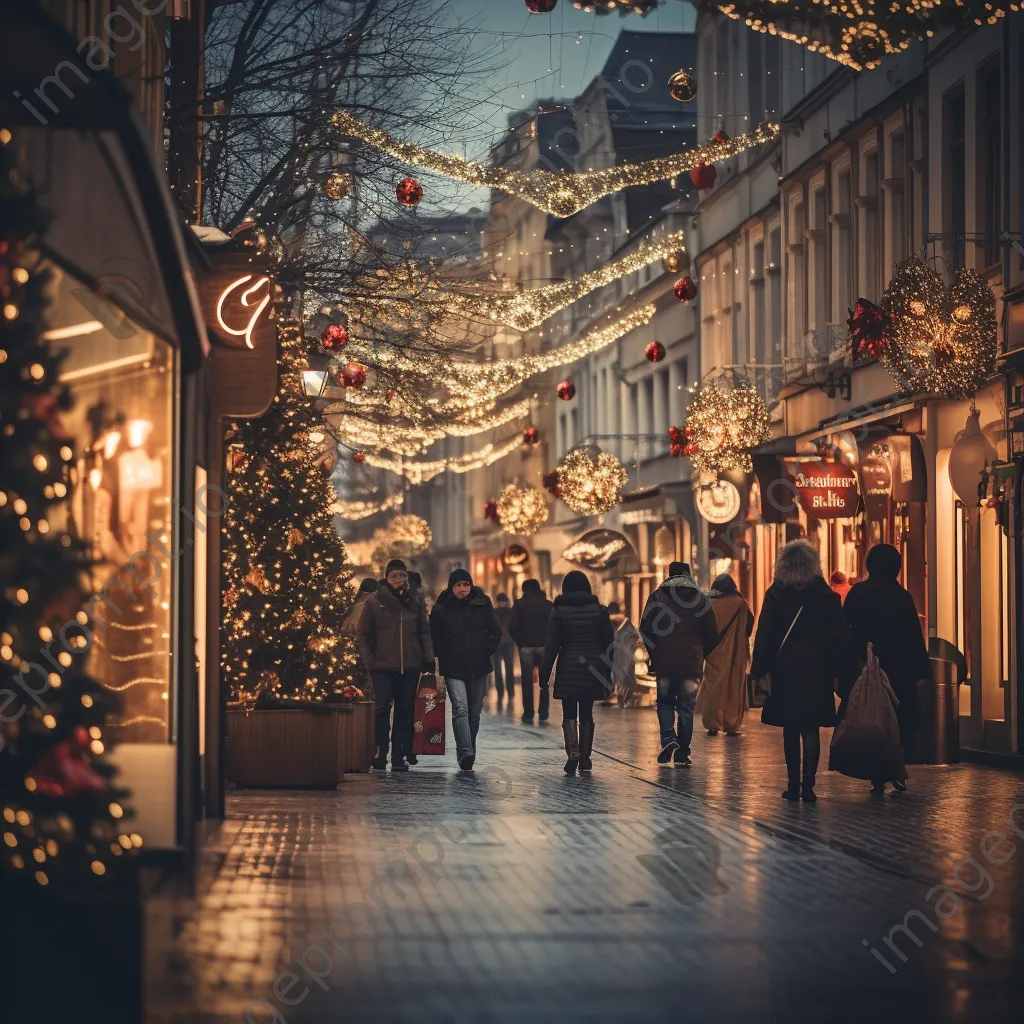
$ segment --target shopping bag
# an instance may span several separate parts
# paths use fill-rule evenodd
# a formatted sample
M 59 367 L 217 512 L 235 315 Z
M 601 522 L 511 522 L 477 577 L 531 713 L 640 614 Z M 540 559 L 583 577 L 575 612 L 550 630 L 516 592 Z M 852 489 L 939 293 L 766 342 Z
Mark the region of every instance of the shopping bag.
M 758 709 L 763 707 L 771 693 L 771 675 L 768 674 L 760 678 L 756 678 L 750 675 L 747 676 L 747 684 L 748 706 L 752 709 Z
M 829 768 L 850 777 L 874 781 L 904 781 L 907 777 L 895 708 L 899 702 L 872 649 L 868 643 L 866 665 L 851 690 L 842 719 L 834 731 L 830 747 Z
M 445 697 L 445 690 L 433 673 L 425 673 L 420 677 L 415 700 L 413 734 L 413 752 L 417 755 L 444 755 L 446 734 Z

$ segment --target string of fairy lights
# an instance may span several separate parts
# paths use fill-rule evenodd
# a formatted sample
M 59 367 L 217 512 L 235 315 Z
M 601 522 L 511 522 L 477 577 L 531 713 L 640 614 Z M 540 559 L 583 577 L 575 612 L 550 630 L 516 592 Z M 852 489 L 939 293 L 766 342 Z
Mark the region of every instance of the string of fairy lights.
M 428 482 L 445 471 L 463 474 L 492 465 L 513 452 L 522 444 L 522 437 L 517 434 L 501 443 L 489 443 L 474 451 L 453 457 L 424 461 L 409 461 L 373 453 L 364 453 L 366 464 L 374 468 L 386 470 L 402 476 L 414 485 Z

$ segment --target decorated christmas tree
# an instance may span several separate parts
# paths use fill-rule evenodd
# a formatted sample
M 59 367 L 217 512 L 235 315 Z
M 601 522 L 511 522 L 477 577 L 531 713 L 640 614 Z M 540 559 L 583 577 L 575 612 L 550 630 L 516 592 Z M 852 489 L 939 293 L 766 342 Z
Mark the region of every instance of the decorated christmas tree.
M 302 371 L 308 368 L 301 326 L 284 322 L 280 329 L 279 388 L 270 410 L 259 419 L 231 426 L 229 506 L 225 517 L 224 550 L 222 674 L 232 700 L 249 704 L 276 698 L 315 701 L 360 697 L 361 670 L 355 641 L 342 633 L 342 623 L 354 600 L 344 546 L 334 527 L 330 506 L 336 497 L 329 479 L 334 457 L 318 412 L 304 393 Z
M 47 227 L 47 217 L 33 191 L 20 183 L 11 134 L 0 131 L 0 509 L 0 797 L 3 819 L 2 863 L 5 882 L 70 887 L 109 885 L 120 876 L 113 863 L 142 844 L 140 836 L 125 832 L 125 792 L 113 787 L 114 768 L 107 762 L 103 726 L 118 699 L 87 672 L 96 627 L 86 583 L 89 557 L 80 541 L 67 532 L 69 497 L 74 486 L 72 441 L 63 432 L 61 414 L 72 406 L 71 395 L 57 378 L 64 355 L 44 340 L 47 275 L 35 247 Z

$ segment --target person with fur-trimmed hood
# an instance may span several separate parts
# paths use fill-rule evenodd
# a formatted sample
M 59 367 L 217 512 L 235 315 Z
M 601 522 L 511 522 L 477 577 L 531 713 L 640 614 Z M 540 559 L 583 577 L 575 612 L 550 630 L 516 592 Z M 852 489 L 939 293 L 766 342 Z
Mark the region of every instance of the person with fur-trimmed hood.
M 757 625 L 751 671 L 753 678 L 771 677 L 771 690 L 762 710 L 762 723 L 782 727 L 789 787 L 782 794 L 786 800 L 814 802 L 815 777 L 820 753 L 819 729 L 836 725 L 835 692 L 836 679 L 843 685 L 850 677 L 849 631 L 841 600 L 824 579 L 818 551 L 806 540 L 790 541 L 778 555 L 772 584 L 766 592 Z M 803 772 L 801 780 L 801 743 L 803 748 Z
M 705 660 L 719 643 L 719 633 L 712 605 L 692 576 L 688 563 L 673 561 L 669 567 L 669 576 L 650 596 L 641 618 L 640 633 L 648 652 L 650 671 L 657 681 L 657 709 L 661 738 L 661 749 L 657 758 L 659 765 L 674 761 L 678 766 L 689 767 L 693 725 L 694 704 L 704 669 Z
M 452 704 L 452 720 L 459 766 L 465 772 L 472 771 L 476 756 L 476 742 L 487 680 L 492 667 L 492 658 L 500 644 L 502 632 L 489 597 L 473 583 L 471 575 L 465 569 L 457 568 L 450 574 L 447 588 L 438 597 L 430 616 L 430 624 L 436 657 Z

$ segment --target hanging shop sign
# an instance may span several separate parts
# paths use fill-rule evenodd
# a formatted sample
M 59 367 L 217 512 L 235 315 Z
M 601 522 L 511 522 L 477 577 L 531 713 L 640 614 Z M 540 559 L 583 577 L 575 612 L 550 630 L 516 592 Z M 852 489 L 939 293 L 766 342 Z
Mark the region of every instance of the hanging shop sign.
M 526 548 L 521 545 L 516 543 L 512 543 L 507 546 L 502 555 L 502 561 L 505 567 L 514 573 L 525 573 L 529 562 L 529 553 Z
M 794 478 L 800 504 L 809 517 L 819 519 L 847 518 L 856 515 L 859 498 L 856 475 L 849 467 L 841 463 L 806 461 L 798 464 Z
M 739 514 L 741 506 L 741 497 L 736 485 L 726 480 L 719 479 L 708 485 L 699 487 L 696 493 L 696 502 L 699 513 L 709 522 L 719 524 L 730 522 Z

